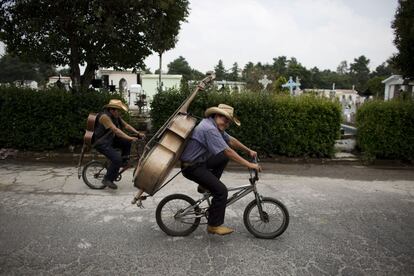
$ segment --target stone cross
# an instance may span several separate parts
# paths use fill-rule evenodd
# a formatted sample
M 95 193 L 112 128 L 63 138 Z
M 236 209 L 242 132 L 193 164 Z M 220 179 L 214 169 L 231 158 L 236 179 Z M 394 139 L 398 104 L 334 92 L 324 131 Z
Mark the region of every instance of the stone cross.
M 287 88 L 285 87 L 289 88 L 290 92 L 291 95 L 295 96 L 294 89 L 295 88 L 299 88 L 300 84 L 299 82 L 298 84 L 299 79 L 297 78 L 296 77 L 297 82 L 293 81 L 292 77 L 290 75 L 288 82 L 282 85 L 282 87 Z
M 263 85 L 264 88 L 262 89 L 265 90 L 267 86 L 268 85 L 272 83 L 272 81 L 268 79 L 267 80 L 267 75 L 264 75 L 263 78 L 258 81 L 259 83 Z

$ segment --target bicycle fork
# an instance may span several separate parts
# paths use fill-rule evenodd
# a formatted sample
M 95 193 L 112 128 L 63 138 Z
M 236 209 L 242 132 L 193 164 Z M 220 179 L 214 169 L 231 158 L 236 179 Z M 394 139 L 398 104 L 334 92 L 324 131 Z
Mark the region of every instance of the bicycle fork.
M 260 219 L 264 222 L 268 222 L 268 218 L 266 212 L 263 211 L 262 204 L 262 196 L 258 193 L 255 184 L 253 189 L 257 205 L 260 217 Z

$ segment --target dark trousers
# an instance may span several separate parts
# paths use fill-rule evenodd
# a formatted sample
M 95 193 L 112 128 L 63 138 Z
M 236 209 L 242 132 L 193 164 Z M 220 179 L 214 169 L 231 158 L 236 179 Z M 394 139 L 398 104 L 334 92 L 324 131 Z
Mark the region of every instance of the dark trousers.
M 208 225 L 213 226 L 218 226 L 224 223 L 225 211 L 228 194 L 227 187 L 219 180 L 229 160 L 222 152 L 210 158 L 205 162 L 192 166 L 183 169 L 183 175 L 188 179 L 192 180 L 211 192 L 213 196 L 212 203 L 209 209 Z
M 109 144 L 100 144 L 95 146 L 96 150 L 105 156 L 111 161 L 109 167 L 107 168 L 107 172 L 104 178 L 110 181 L 114 181 L 117 178 L 119 170 L 123 163 L 128 161 L 131 149 L 131 144 L 128 140 L 122 139 L 118 137 L 114 137 L 112 144 L 108 143 Z M 117 148 L 121 150 L 121 152 L 118 151 Z

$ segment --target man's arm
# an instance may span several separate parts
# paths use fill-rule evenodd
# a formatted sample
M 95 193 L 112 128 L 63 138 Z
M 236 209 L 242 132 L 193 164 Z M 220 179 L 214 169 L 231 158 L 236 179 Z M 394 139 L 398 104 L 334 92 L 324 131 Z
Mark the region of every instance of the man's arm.
M 224 154 L 230 159 L 250 169 L 255 169 L 253 170 L 261 171 L 261 167 L 258 164 L 249 162 L 243 158 L 235 151 L 231 148 L 229 147 L 224 150 Z
M 230 135 L 230 139 L 229 144 L 232 149 L 240 150 L 246 152 L 249 156 L 253 158 L 257 157 L 257 152 L 250 149 L 243 144 L 237 139 L 231 136 Z
M 111 120 L 107 115 L 102 115 L 99 120 L 99 121 L 106 129 L 110 129 L 116 136 L 132 142 L 133 141 L 137 138 L 129 136 L 120 129 L 115 126 Z
M 137 130 L 132 126 L 123 120 L 121 119 L 125 129 L 132 132 L 133 133 L 137 134 L 138 136 L 139 137 L 144 138 L 145 136 L 146 135 L 142 133 Z

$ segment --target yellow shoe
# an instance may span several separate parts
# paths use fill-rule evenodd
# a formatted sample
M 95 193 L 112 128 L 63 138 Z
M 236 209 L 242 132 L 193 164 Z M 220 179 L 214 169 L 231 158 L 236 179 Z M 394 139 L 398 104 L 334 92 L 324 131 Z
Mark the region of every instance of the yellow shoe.
M 230 234 L 234 231 L 233 229 L 223 226 L 207 226 L 207 232 L 211 234 L 225 235 Z

